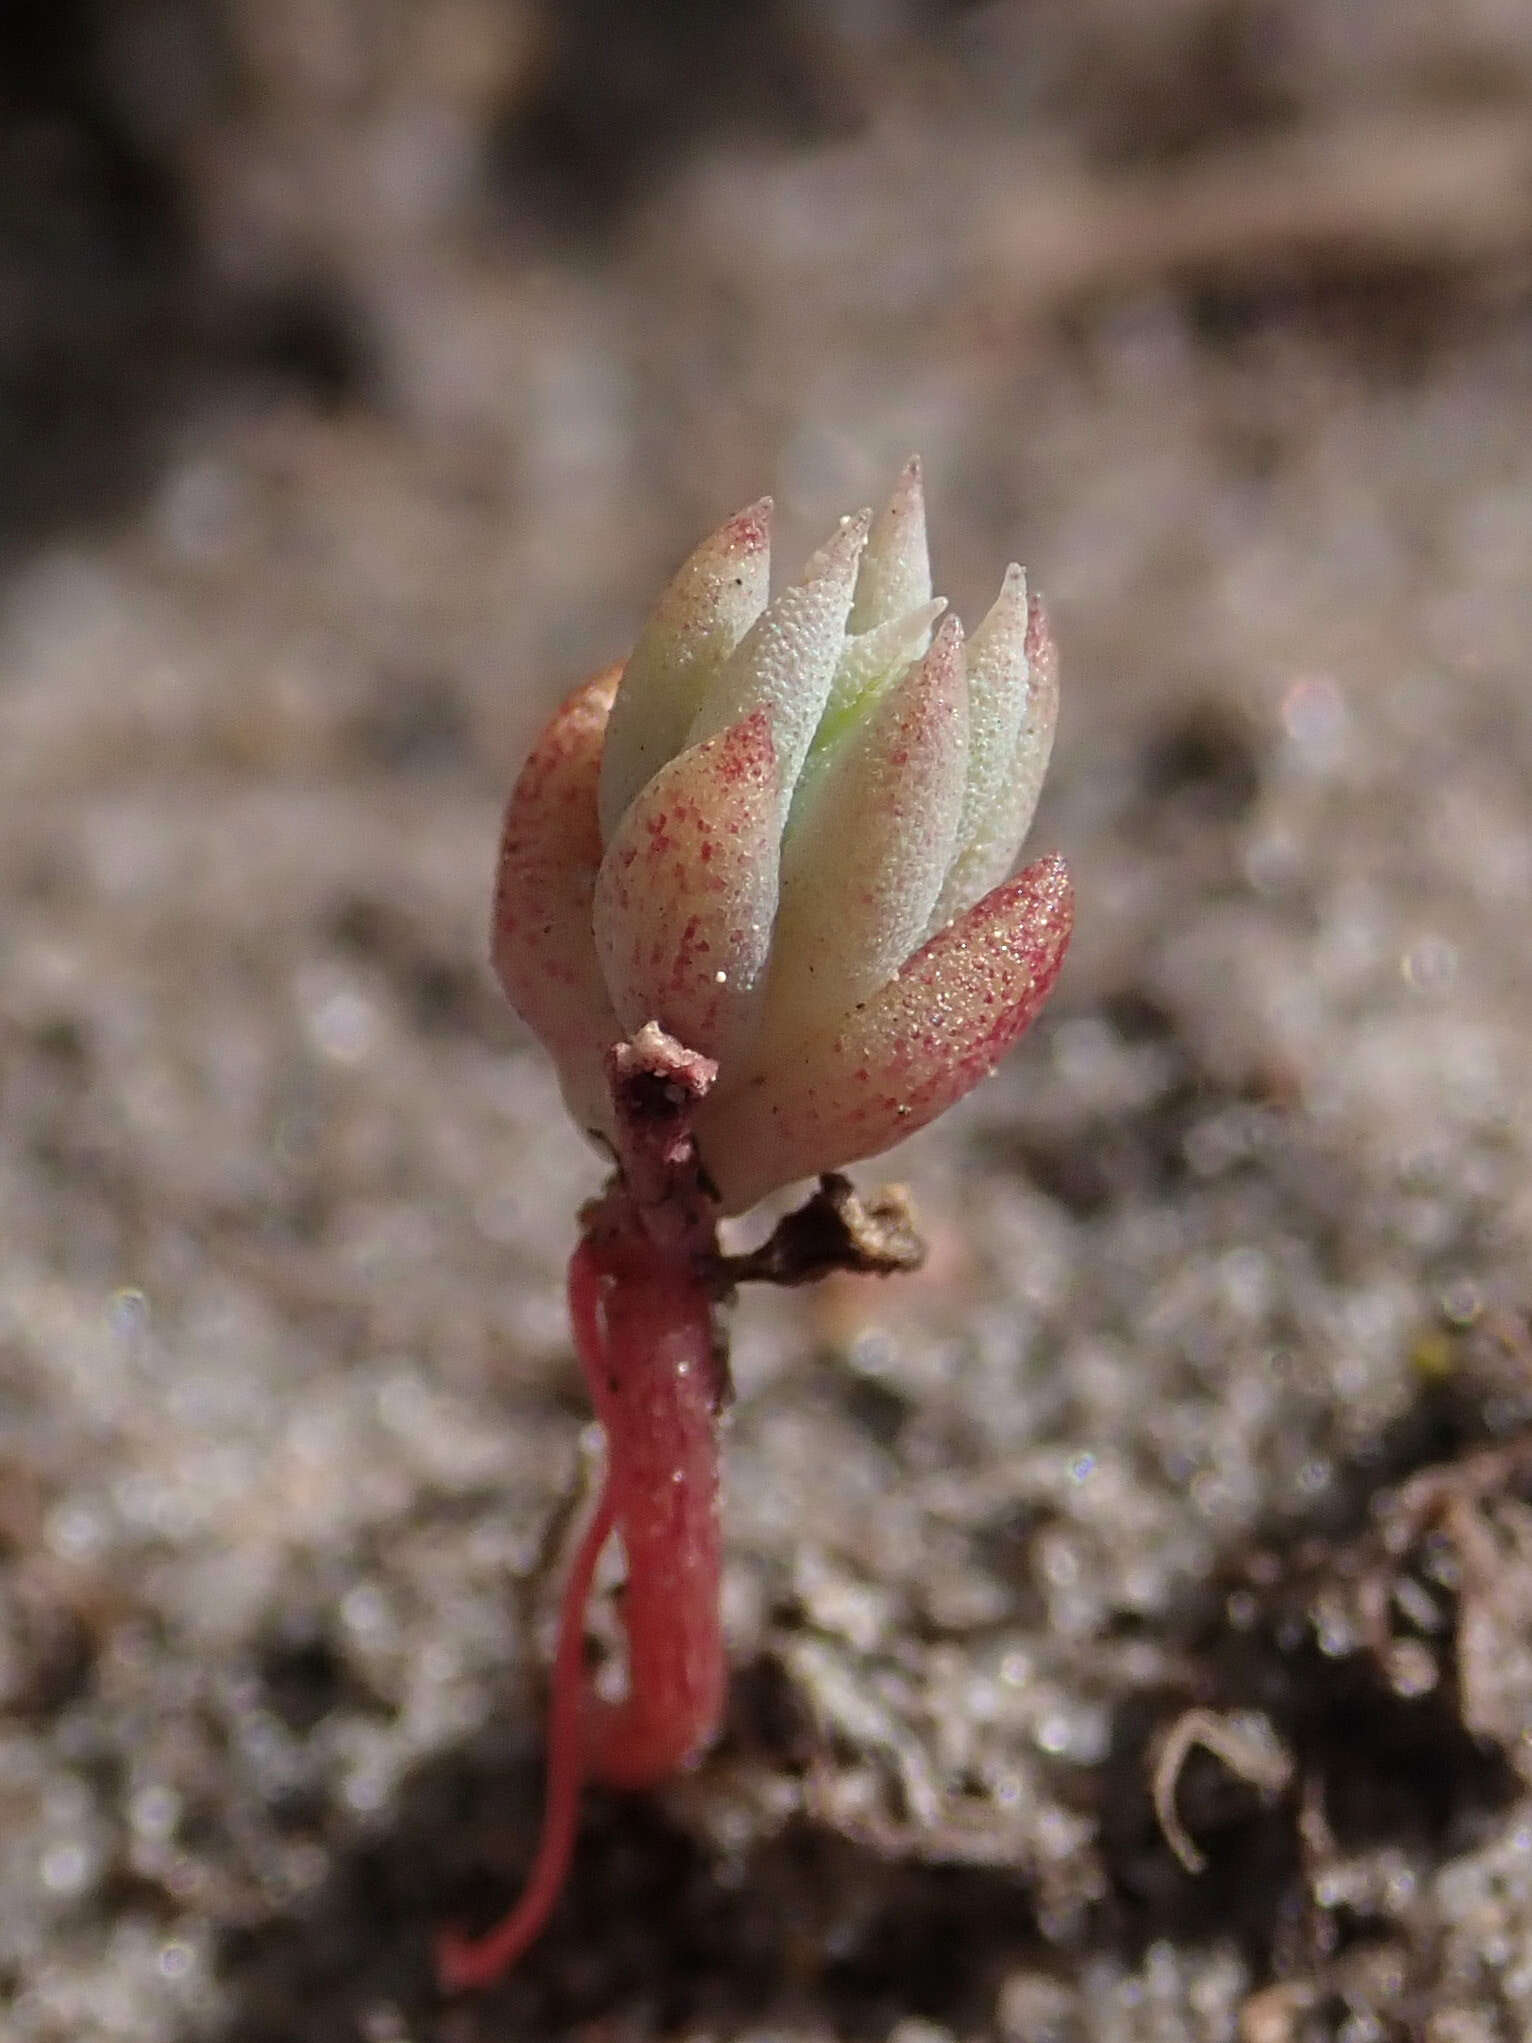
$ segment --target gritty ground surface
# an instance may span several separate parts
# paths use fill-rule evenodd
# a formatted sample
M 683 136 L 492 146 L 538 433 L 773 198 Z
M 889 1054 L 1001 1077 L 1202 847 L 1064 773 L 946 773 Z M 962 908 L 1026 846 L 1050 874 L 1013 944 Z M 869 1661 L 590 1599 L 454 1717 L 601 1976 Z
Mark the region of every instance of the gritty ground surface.
M 0 2031 L 9 2043 L 474 2043 L 474 2038 L 899 2043 L 1509 2043 L 1532 2030 L 1532 998 L 1525 909 L 1532 880 L 1532 43 L 1520 0 L 1041 0 L 1039 5 L 716 8 L 170 0 L 16 12 L 5 38 L 0 701 Z M 535 1833 L 552 1577 L 588 1442 L 559 1296 L 576 1203 L 599 1182 L 537 1054 L 486 978 L 484 920 L 499 802 L 533 728 L 563 685 L 622 651 L 657 580 L 709 523 L 769 487 L 790 562 L 915 447 L 927 455 L 939 583 L 972 621 L 1017 552 L 1051 599 L 1067 666 L 1062 737 L 1033 842 L 1075 866 L 1081 931 L 1050 1013 L 991 1085 L 883 1167 L 914 1184 L 935 1252 L 921 1278 L 746 1301 L 727 1453 L 732 1714 L 718 1752 L 668 1793 L 590 1800 L 570 1896 L 532 1959 L 483 2005 L 443 2006 L 428 1980 L 430 1924 L 486 1917 L 513 1894 Z

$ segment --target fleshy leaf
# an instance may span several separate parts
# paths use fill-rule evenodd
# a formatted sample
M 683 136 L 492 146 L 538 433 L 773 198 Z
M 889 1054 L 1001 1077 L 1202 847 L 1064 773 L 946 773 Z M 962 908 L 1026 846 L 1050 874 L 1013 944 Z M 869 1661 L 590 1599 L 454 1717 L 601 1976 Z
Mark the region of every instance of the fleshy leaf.
M 931 939 L 884 988 L 825 1030 L 774 1045 L 771 1064 L 735 1094 L 706 1107 L 698 1124 L 702 1153 L 729 1212 L 740 1212 L 777 1186 L 878 1153 L 935 1119 L 987 1076 L 1035 1016 L 1057 976 L 1072 928 L 1072 893 L 1063 860 L 1048 856 L 997 888 Z
M 796 1032 L 837 1015 L 890 979 L 921 939 L 951 857 L 963 794 L 968 750 L 962 627 L 951 616 L 942 623 L 926 658 L 889 689 L 864 720 L 853 725 L 794 804 L 783 852 L 782 889 L 769 994 L 770 1030 Z
M 767 710 L 758 706 L 721 733 L 690 747 L 659 770 L 628 807 L 608 848 L 596 881 L 593 908 L 595 944 L 614 1009 L 628 1032 L 654 1021 L 693 1051 L 730 1064 L 741 1057 L 755 1029 L 777 895 L 780 826 L 775 755 Z
M 600 809 L 603 837 L 608 842 L 630 801 L 666 760 L 678 753 L 710 685 L 765 604 L 769 580 L 771 498 L 765 498 L 730 518 L 692 553 L 662 594 L 643 627 L 626 665 L 608 728 L 600 782 Z
M 866 539 L 867 515 L 844 521 L 827 545 L 812 557 L 803 579 L 782 591 L 759 617 L 716 678 L 687 736 L 690 743 L 715 735 L 757 708 L 767 709 L 775 752 L 780 824 L 825 703 L 841 650 L 857 563 Z
M 1039 599 L 1027 603 L 1021 570 L 1009 569 L 1001 596 L 982 626 L 970 654 L 971 711 L 976 735 L 987 721 L 989 756 L 984 763 L 985 787 L 976 790 L 974 765 L 970 765 L 970 796 L 959 831 L 958 847 L 931 921 L 931 932 L 964 910 L 1010 872 L 1032 821 L 1051 751 L 1058 710 L 1058 657 Z M 1019 682 L 1013 707 L 1003 709 L 998 699 Z
M 912 457 L 901 474 L 890 499 L 873 524 L 858 577 L 848 627 L 854 633 L 862 633 L 910 612 L 930 600 L 932 592 L 920 458 Z
M 505 815 L 493 912 L 492 953 L 495 969 L 513 1006 L 555 1059 L 571 1116 L 585 1129 L 612 1132 L 602 1058 L 623 1032 L 609 1002 L 592 932 L 592 903 L 602 849 L 596 801 L 603 736 L 621 672 L 615 665 L 575 690 L 554 714 L 521 771 Z
M 937 598 L 911 611 L 845 640 L 811 751 L 834 742 L 856 714 L 870 708 L 880 691 L 894 680 L 910 661 L 923 656 L 928 648 L 931 628 L 947 607 L 945 599 Z

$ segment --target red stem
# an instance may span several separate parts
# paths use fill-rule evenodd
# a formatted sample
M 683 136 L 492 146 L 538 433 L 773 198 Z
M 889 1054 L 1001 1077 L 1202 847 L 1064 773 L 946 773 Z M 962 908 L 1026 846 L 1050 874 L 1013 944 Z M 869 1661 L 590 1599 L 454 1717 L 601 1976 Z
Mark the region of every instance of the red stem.
M 726 1671 L 719 1616 L 721 1553 L 718 1495 L 717 1413 L 719 1380 L 709 1293 L 686 1268 L 629 1250 L 618 1267 L 601 1268 L 599 1282 L 606 1337 L 604 1349 L 583 1355 L 591 1395 L 607 1436 L 607 1488 L 628 1562 L 623 1614 L 628 1646 L 627 1690 L 616 1705 L 593 1699 L 588 1750 L 592 1772 L 609 1786 L 648 1787 L 698 1758 L 716 1732 L 725 1699 Z M 597 1257 L 584 1243 L 574 1260 Z
M 726 1669 L 719 1619 L 720 1547 L 717 1438 L 718 1370 L 708 1292 L 684 1265 L 657 1256 L 651 1244 L 618 1237 L 580 1243 L 569 1267 L 569 1302 L 576 1346 L 607 1441 L 607 1469 L 600 1501 L 579 1545 L 564 1595 L 550 1694 L 546 1801 L 541 1835 L 526 1888 L 506 1918 L 478 1940 L 448 1929 L 437 1940 L 437 1975 L 447 1991 L 477 1990 L 496 1980 L 534 1941 L 559 1897 L 569 1867 L 584 1772 L 618 1788 L 646 1788 L 695 1759 L 715 1735 L 725 1699 Z M 628 1646 L 627 1688 L 620 1702 L 609 1702 L 590 1694 L 583 1666 L 583 1617 L 597 1560 L 615 1522 L 628 1562 L 623 1614 Z

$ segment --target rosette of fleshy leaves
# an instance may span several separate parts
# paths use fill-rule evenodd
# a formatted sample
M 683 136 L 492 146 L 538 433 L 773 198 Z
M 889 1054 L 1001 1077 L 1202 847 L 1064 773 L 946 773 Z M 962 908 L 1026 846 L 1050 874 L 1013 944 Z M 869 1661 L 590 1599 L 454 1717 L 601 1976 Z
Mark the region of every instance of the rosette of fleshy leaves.
M 525 765 L 507 811 L 495 910 L 494 961 L 512 1002 L 555 1059 L 569 1110 L 598 1139 L 614 1134 L 605 1063 L 609 1048 L 651 1022 L 719 1067 L 694 1125 L 702 1161 L 730 1213 L 786 1183 L 877 1153 L 934 1118 L 985 1076 L 1034 1016 L 1057 975 L 1071 929 L 1071 893 L 1063 861 L 1047 856 L 1007 880 L 1040 793 L 1057 711 L 1057 659 L 1042 610 L 1013 564 L 990 611 L 970 639 L 931 588 L 920 467 L 912 460 L 880 515 L 848 517 L 792 584 L 768 601 L 770 500 L 741 511 L 698 547 L 660 597 L 627 661 L 579 687 L 556 712 Z

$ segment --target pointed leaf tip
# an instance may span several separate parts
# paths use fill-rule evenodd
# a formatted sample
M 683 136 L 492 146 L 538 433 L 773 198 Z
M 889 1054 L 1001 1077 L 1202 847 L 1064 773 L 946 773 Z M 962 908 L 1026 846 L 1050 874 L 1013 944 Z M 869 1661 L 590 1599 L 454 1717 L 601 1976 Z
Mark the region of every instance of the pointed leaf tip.
M 822 581 L 846 578 L 849 590 L 858 561 L 866 545 L 872 517 L 870 508 L 864 507 L 859 511 L 843 515 L 828 540 L 810 554 L 797 580 L 798 587 Z
M 742 552 L 749 553 L 769 549 L 774 500 L 768 493 L 738 512 L 720 528 L 720 536 L 727 546 Z
M 858 557 L 865 542 L 868 513 L 844 519 L 828 542 L 811 557 L 802 576 L 767 605 L 717 676 L 689 729 L 689 743 L 716 735 L 756 707 L 767 709 L 776 754 L 780 821 L 821 716 L 844 641 L 844 633 Z
M 652 774 L 685 743 L 688 729 L 707 691 L 765 605 L 769 585 L 771 500 L 768 496 L 734 514 L 695 548 L 653 605 L 626 664 L 608 730 L 600 780 L 600 811 L 603 834 L 609 840 L 627 806 Z
M 969 665 L 972 741 L 968 784 L 956 850 L 930 924 L 932 932 L 963 911 L 1010 872 L 1031 824 L 1051 749 L 1058 708 L 1057 661 L 1040 598 L 1028 597 L 1025 574 L 1014 564 L 1007 569 L 1000 594 L 970 644 Z
M 857 583 L 848 626 L 854 632 L 863 632 L 930 601 L 932 595 L 921 462 L 913 454 L 899 477 L 889 499 L 872 524 Z

